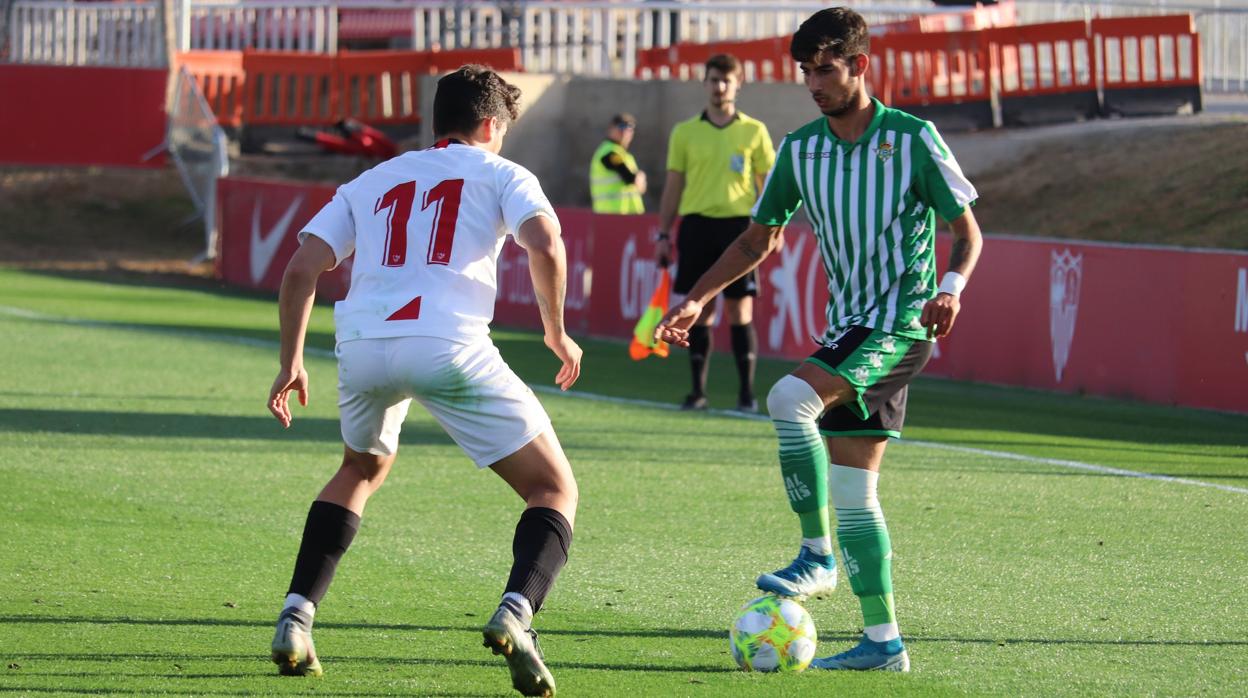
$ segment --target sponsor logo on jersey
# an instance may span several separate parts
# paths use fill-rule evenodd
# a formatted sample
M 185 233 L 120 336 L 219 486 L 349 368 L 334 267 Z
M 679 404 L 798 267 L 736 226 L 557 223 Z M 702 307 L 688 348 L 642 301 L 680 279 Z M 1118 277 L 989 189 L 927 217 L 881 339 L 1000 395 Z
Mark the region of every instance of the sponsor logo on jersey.
M 262 235 L 260 227 L 262 200 L 257 198 L 253 210 L 250 244 L 250 269 L 252 282 L 258 286 L 267 274 L 279 247 L 284 240 L 291 222 L 305 199 L 306 194 L 300 194 L 291 203 L 287 209 L 266 234 Z
M 880 344 L 882 351 L 891 354 L 895 352 L 895 340 L 891 337 L 887 337 L 881 340 Z
M 882 354 L 879 352 L 870 352 L 864 355 L 866 359 L 872 367 L 877 369 L 882 368 Z
M 1069 358 L 1077 319 L 1082 273 L 1082 254 L 1076 255 L 1065 249 L 1060 252 L 1052 250 L 1051 257 L 1050 280 L 1050 329 L 1052 352 L 1056 380 L 1060 383 Z
M 851 371 L 856 381 L 865 384 L 870 376 L 870 369 L 865 366 L 859 366 Z

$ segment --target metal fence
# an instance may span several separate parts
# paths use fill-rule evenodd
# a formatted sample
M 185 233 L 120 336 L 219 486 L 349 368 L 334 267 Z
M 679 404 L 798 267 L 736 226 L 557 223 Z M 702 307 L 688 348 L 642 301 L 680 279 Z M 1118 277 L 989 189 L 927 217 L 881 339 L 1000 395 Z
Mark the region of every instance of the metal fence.
M 161 66 L 166 62 L 159 3 L 86 3 L 20 0 L 12 4 L 9 14 L 7 41 L 8 60 L 14 62 L 67 65 L 146 66 Z
M 178 49 L 262 49 L 333 53 L 344 43 L 369 41 L 393 48 L 429 49 L 520 47 L 526 71 L 624 77 L 634 75 L 638 50 L 680 42 L 702 42 L 759 38 L 791 33 L 806 16 L 830 3 L 792 0 L 501 0 L 494 2 L 440 0 L 181 0 L 190 10 L 178 17 Z M 164 65 L 157 4 L 151 0 L 122 3 L 83 3 L 19 0 L 13 2 L 8 23 L 8 60 L 23 62 L 120 65 Z M 1014 0 L 1020 23 L 1139 14 L 1193 13 L 1200 33 L 1205 90 L 1248 92 L 1248 0 L 1098 0 L 1090 3 L 1055 0 Z M 957 11 L 922 0 L 893 0 L 885 4 L 841 0 L 862 12 L 872 24 L 910 16 Z

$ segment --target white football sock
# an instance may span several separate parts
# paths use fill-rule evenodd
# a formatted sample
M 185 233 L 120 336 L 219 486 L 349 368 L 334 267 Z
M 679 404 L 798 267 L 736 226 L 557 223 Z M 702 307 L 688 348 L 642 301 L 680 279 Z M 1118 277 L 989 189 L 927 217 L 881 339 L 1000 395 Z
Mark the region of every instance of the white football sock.
M 294 607 L 306 614 L 310 617 L 314 617 L 316 607 L 314 603 L 300 594 L 291 593 L 287 595 L 283 609 Z
M 802 538 L 801 545 L 815 553 L 821 555 L 831 555 L 833 551 L 830 535 L 816 538 Z
M 865 628 L 864 631 L 868 638 L 876 642 L 886 642 L 892 639 L 901 637 L 900 636 L 898 623 L 886 623 Z

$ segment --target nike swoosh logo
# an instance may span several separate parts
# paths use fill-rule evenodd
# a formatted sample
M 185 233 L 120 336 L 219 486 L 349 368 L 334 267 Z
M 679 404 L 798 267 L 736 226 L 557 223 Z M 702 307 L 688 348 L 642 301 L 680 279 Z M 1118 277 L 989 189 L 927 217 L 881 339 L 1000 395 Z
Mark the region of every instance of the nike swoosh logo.
M 251 277 L 254 284 L 259 285 L 267 273 L 279 247 L 284 240 L 286 231 L 302 203 L 306 195 L 300 193 L 273 227 L 262 237 L 260 230 L 261 200 L 257 199 L 253 211 L 251 231 L 250 264 Z

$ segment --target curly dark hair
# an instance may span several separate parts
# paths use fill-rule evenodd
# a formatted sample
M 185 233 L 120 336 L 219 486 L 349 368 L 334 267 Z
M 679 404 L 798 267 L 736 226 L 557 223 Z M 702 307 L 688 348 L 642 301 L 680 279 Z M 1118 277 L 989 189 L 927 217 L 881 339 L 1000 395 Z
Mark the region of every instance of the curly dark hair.
M 435 137 L 451 133 L 467 134 L 475 131 L 482 122 L 491 117 L 495 117 L 508 124 L 519 117 L 518 103 L 521 95 L 519 88 L 506 82 L 498 73 L 483 65 L 472 64 L 463 66 L 439 79 L 433 105 L 433 130 Z
M 791 39 L 790 56 L 797 62 L 815 61 L 819 54 L 826 53 L 837 58 L 845 58 L 869 53 L 870 43 L 866 21 L 859 13 L 847 7 L 834 7 L 818 11 L 802 23 Z

